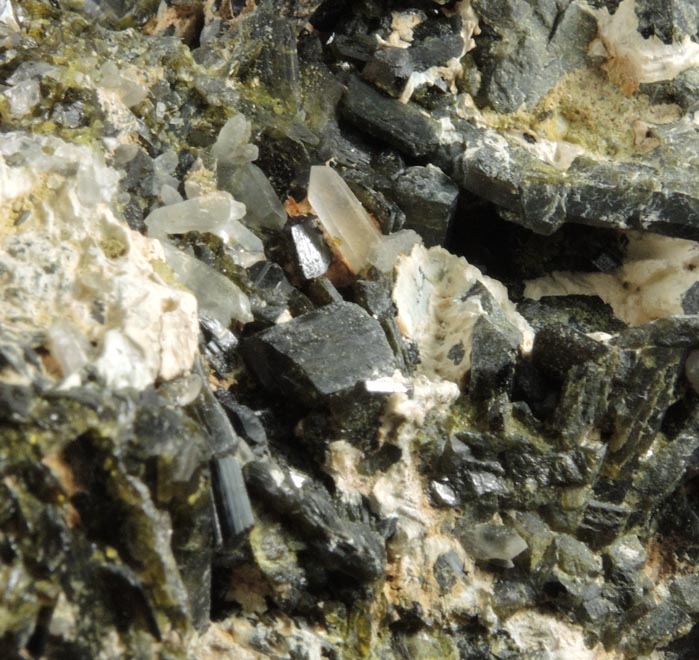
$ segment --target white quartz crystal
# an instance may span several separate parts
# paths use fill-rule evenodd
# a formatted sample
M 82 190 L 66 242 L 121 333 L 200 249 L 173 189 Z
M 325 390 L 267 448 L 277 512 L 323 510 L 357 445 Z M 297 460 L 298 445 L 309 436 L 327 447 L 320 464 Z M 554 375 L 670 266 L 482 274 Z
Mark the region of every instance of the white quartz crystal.
M 390 272 L 393 268 L 399 256 L 405 254 L 409 254 L 413 247 L 418 244 L 422 244 L 422 239 L 415 231 L 407 229 L 396 232 L 386 236 L 381 236 L 379 241 L 375 244 L 368 258 L 369 262 L 379 270 L 383 272 Z
M 634 91 L 640 83 L 650 83 L 674 79 L 677 75 L 690 68 L 699 65 L 699 45 L 686 35 L 677 43 L 666 44 L 655 35 L 645 39 L 638 30 L 638 19 L 635 0 L 622 0 L 615 13 L 611 15 L 606 7 L 592 11 L 598 23 L 598 37 L 590 46 L 590 54 L 608 58 L 605 67 L 612 77 L 621 82 L 630 91 Z
M 197 350 L 198 329 L 197 302 L 192 294 L 162 278 L 167 275 L 161 244 L 132 231 L 114 212 L 119 173 L 106 165 L 102 155 L 91 148 L 69 144 L 57 138 L 10 131 L 0 143 L 0 325 L 40 342 L 42 336 L 65 377 L 89 360 L 109 386 L 144 388 L 158 378 L 171 379 L 190 369 Z
M 231 178 L 229 190 L 246 204 L 247 210 L 245 221 L 248 226 L 255 228 L 263 228 L 275 230 L 279 230 L 285 225 L 287 216 L 284 208 L 269 180 L 261 169 L 252 163 L 248 163 L 239 167 Z
M 32 111 L 40 101 L 40 92 L 39 83 L 35 80 L 24 80 L 6 89 L 3 93 L 9 102 L 10 106 L 10 114 L 16 118 L 22 117 Z
M 251 133 L 251 123 L 241 114 L 237 114 L 227 120 L 222 128 L 216 141 L 211 150 L 211 154 L 220 163 L 228 165 L 243 165 L 258 158 L 258 148 L 250 143 Z
M 51 354 L 58 363 L 63 376 L 67 377 L 80 371 L 91 360 L 92 348 L 85 335 L 70 321 L 63 319 L 59 319 L 49 327 L 47 333 L 49 350 Z
M 558 271 L 526 283 L 524 294 L 527 298 L 538 299 L 544 296 L 556 296 L 573 294 L 598 296 L 611 307 L 618 318 L 631 325 L 636 325 L 671 315 L 683 314 L 682 299 L 687 290 L 699 280 L 699 245 L 693 241 L 631 231 L 627 233 L 629 241 L 624 263 L 621 267 L 609 273 L 585 273 Z
M 233 319 L 244 323 L 252 321 L 252 317 L 249 299 L 233 282 L 203 262 L 164 241 L 163 246 L 169 267 L 175 272 L 182 283 L 194 292 L 202 312 L 207 314 L 227 327 Z
M 261 254 L 264 249 L 261 240 L 256 236 L 239 221 L 246 214 L 245 206 L 235 201 L 229 193 L 218 191 L 154 210 L 146 218 L 145 223 L 151 236 L 164 240 L 168 235 L 183 234 L 193 231 L 210 233 L 216 235 L 226 244 L 235 244 L 252 253 Z
M 380 239 L 381 233 L 359 201 L 339 174 L 327 166 L 312 166 L 308 191 L 308 199 L 321 224 L 329 245 L 353 273 L 357 273 L 367 265 L 369 257 L 375 245 Z
M 12 0 L 0 0 L 0 36 L 4 37 L 11 33 L 15 33 L 20 31 L 20 27 L 17 19 Z
M 522 334 L 521 350 L 528 353 L 533 341 L 533 331 L 525 319 L 517 313 L 513 304 L 509 301 L 506 288 L 499 282 L 482 274 L 479 269 L 469 264 L 464 258 L 457 257 L 440 247 L 426 248 L 417 244 L 408 256 L 400 257 L 396 265 L 396 278 L 392 296 L 398 311 L 397 322 L 402 334 L 417 344 L 421 359 L 419 370 L 430 378 L 441 378 L 459 383 L 470 368 L 470 349 L 473 330 L 478 318 L 487 314 L 478 295 L 468 295 L 474 285 L 481 283 L 495 299 L 506 317 Z M 449 352 L 458 345 L 465 354 L 462 360 L 456 364 L 449 356 Z
M 149 93 L 149 89 L 140 78 L 140 73 L 137 68 L 130 65 L 125 65 L 117 66 L 115 62 L 109 61 L 102 66 L 100 73 L 99 86 L 116 94 L 122 103 L 129 108 L 136 106 L 146 99 Z

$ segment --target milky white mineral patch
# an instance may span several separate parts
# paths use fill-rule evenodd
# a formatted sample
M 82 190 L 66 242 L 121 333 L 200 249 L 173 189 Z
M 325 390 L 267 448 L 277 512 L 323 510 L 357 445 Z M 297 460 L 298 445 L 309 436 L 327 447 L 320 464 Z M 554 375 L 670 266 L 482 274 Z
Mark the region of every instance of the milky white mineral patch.
M 622 0 L 615 13 L 611 15 L 606 7 L 598 10 L 591 10 L 598 23 L 598 37 L 590 45 L 589 54 L 608 58 L 605 68 L 613 80 L 619 82 L 629 91 L 634 91 L 640 83 L 650 83 L 673 79 L 682 72 L 699 64 L 699 45 L 686 36 L 678 43 L 664 44 L 655 34 L 646 39 L 638 31 L 638 19 L 635 9 L 635 0 Z
M 409 256 L 401 256 L 396 263 L 396 278 L 392 296 L 398 311 L 397 322 L 402 334 L 416 343 L 420 352 L 419 371 L 431 378 L 441 378 L 459 383 L 470 368 L 470 349 L 473 330 L 479 317 L 487 314 L 481 303 L 480 296 L 470 294 L 472 288 L 480 282 L 494 298 L 506 317 L 522 334 L 521 351 L 526 352 L 532 348 L 533 332 L 526 320 L 516 312 L 514 305 L 509 301 L 506 288 L 499 282 L 484 275 L 462 257 L 457 257 L 440 247 L 415 246 Z M 455 346 L 463 357 L 459 362 L 453 359 Z
M 540 138 L 533 144 L 529 142 L 520 134 L 512 134 L 517 143 L 527 151 L 549 165 L 551 165 L 560 171 L 567 171 L 575 159 L 580 155 L 585 154 L 590 155 L 586 149 L 576 144 L 563 140 L 557 141 Z
M 540 613 L 530 609 L 517 612 L 505 621 L 503 625 L 519 648 L 525 649 L 538 659 L 547 660 L 615 660 L 619 657 L 614 653 L 607 653 L 600 642 L 592 648 L 588 648 L 585 642 L 585 634 L 582 627 L 568 623 L 551 615 Z
M 3 134 L 0 154 L 0 324 L 33 340 L 36 346 L 47 342 L 65 378 L 90 360 L 109 386 L 144 388 L 157 378 L 172 379 L 190 368 L 197 350 L 198 324 L 196 299 L 190 293 L 165 281 L 160 274 L 165 258 L 160 244 L 133 231 L 116 216 L 113 208 L 120 174 L 106 165 L 101 154 L 89 148 L 68 144 L 60 139 L 15 132 Z
M 136 67 L 126 64 L 122 64 L 118 67 L 116 63 L 110 61 L 105 63 L 100 69 L 99 86 L 116 94 L 120 100 L 126 107 L 130 108 L 138 105 L 146 99 L 149 93 L 149 89 L 140 78 L 140 72 Z
M 415 231 L 407 229 L 403 229 L 385 236 L 381 236 L 379 241 L 374 245 L 368 257 L 368 261 L 379 270 L 383 272 L 390 272 L 393 268 L 399 256 L 405 254 L 409 254 L 414 245 L 422 244 L 422 239 Z
M 610 273 L 580 273 L 564 271 L 557 271 L 538 279 L 527 281 L 524 296 L 537 300 L 544 296 L 555 296 L 575 294 L 598 296 L 611 307 L 618 318 L 631 325 L 638 325 L 655 319 L 684 313 L 682 299 L 686 291 L 699 280 L 699 244 L 693 241 L 628 231 L 629 242 L 624 264 L 618 269 Z

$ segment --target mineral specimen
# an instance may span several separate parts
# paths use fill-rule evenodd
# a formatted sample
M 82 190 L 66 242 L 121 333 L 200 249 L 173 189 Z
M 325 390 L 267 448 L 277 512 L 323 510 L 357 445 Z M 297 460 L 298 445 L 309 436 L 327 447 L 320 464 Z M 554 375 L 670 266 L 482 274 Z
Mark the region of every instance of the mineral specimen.
M 309 405 L 320 402 L 325 398 L 349 393 L 360 381 L 392 373 L 394 366 L 394 357 L 379 324 L 360 308 L 352 303 L 343 302 L 331 304 L 246 339 L 242 345 L 243 355 L 263 385 L 271 390 L 294 398 Z
M 432 658 L 587 660 L 695 660 L 699 636 L 699 205 L 698 163 L 699 11 L 692 0 L 362 0 L 162 1 L 0 0 L 0 484 L 0 658 L 341 658 L 349 660 Z

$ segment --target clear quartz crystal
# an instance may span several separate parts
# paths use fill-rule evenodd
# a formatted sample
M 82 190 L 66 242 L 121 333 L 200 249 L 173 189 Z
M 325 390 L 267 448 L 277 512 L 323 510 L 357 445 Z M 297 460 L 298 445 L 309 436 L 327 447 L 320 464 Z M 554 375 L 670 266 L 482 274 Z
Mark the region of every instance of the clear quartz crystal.
M 258 155 L 258 147 L 249 143 L 251 135 L 251 123 L 241 114 L 237 114 L 226 121 L 220 132 L 217 140 L 211 150 L 211 154 L 219 163 L 227 165 L 242 165 L 257 159 Z
M 4 93 L 10 104 L 10 113 L 14 118 L 22 117 L 30 113 L 40 100 L 40 94 L 39 83 L 34 80 L 24 80 L 7 89 Z
M 196 258 L 167 243 L 163 243 L 163 247 L 168 265 L 176 274 L 179 280 L 195 294 L 200 310 L 218 321 L 226 327 L 234 320 L 246 323 L 253 320 L 249 299 L 233 282 Z
M 246 205 L 248 210 L 245 220 L 247 225 L 256 228 L 265 228 L 275 230 L 281 229 L 286 223 L 286 212 L 273 187 L 261 169 L 252 163 L 248 163 L 238 167 L 229 180 L 229 186 L 223 186 Z
M 353 273 L 357 273 L 367 265 L 370 254 L 381 238 L 381 234 L 362 205 L 339 174 L 327 166 L 313 166 L 311 170 L 308 192 L 308 199 L 320 222 L 333 251 L 342 259 Z
M 183 234 L 191 231 L 208 232 L 218 236 L 226 244 L 233 244 L 255 256 L 263 257 L 264 248 L 261 240 L 239 221 L 246 213 L 245 205 L 235 201 L 228 192 L 214 192 L 154 210 L 145 220 L 150 236 L 164 240 L 168 235 Z
M 91 351 L 90 343 L 77 326 L 69 321 L 62 319 L 53 323 L 47 331 L 49 349 L 52 356 L 59 365 L 63 376 L 65 378 L 78 371 L 89 362 Z

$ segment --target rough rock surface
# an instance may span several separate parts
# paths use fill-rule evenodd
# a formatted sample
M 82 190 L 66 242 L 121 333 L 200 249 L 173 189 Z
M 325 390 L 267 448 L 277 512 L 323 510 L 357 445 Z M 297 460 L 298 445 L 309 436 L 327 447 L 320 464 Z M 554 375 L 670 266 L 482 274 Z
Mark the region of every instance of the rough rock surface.
M 112 1 L 0 0 L 0 658 L 405 659 L 695 660 L 699 633 L 699 148 L 699 40 L 696 2 L 686 0 L 404 0 Z

